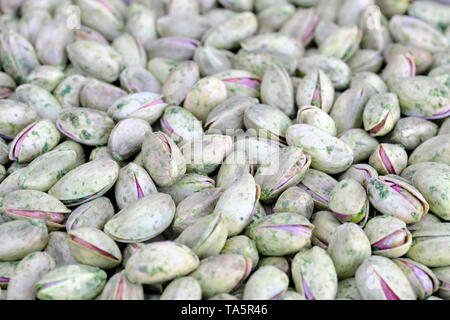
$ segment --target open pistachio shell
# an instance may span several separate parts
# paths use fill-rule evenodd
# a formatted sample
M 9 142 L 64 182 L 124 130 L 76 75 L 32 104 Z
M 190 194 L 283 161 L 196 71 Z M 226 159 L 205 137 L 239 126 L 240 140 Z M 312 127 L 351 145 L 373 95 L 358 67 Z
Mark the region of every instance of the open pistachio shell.
M 276 268 L 272 266 L 265 266 L 257 269 L 257 271 L 252 274 L 245 285 L 242 300 L 273 300 L 284 294 L 287 290 L 289 284 L 289 280 L 285 273 Z
M 115 190 L 114 190 L 117 206 L 121 209 L 138 200 L 152 193 L 157 193 L 156 187 L 151 178 L 145 169 L 133 163 L 129 163 L 119 171 L 119 176 L 115 186 Z
M 72 256 L 80 263 L 99 267 L 105 270 L 113 268 L 121 263 L 122 255 L 119 248 L 115 242 L 104 233 L 96 228 L 86 227 L 82 227 L 70 231 L 69 236 L 70 237 L 69 246 Z
M 319 247 L 315 246 L 313 248 L 297 253 L 292 261 L 292 275 L 297 292 L 301 294 L 308 300 L 332 300 L 336 297 L 338 281 L 336 271 L 332 260 L 325 250 Z
M 35 190 L 18 190 L 7 194 L 3 199 L 3 209 L 7 215 L 15 219 L 37 219 L 46 223 L 47 227 L 51 229 L 58 228 L 63 228 L 66 219 L 65 215 L 71 211 L 60 201 L 56 198 L 43 192 Z
M 379 176 L 381 177 L 371 179 L 367 187 L 367 191 L 370 202 L 378 211 L 384 214 L 393 216 L 403 221 L 408 224 L 419 222 L 424 215 L 428 212 L 429 206 L 427 202 L 420 192 L 413 186 L 401 178 L 394 176 Z
M 410 248 L 412 241 L 411 235 L 404 222 L 391 216 L 381 215 L 370 219 L 364 229 L 364 230 L 371 244 L 373 254 L 380 255 L 390 258 L 397 258 L 403 256 Z
M 180 243 L 190 247 L 199 258 L 203 258 L 216 255 L 220 253 L 225 243 L 228 233 L 227 227 L 225 222 L 220 214 L 211 214 L 200 219 L 196 222 L 185 229 L 176 240 L 177 243 Z
M 174 184 L 186 173 L 186 164 L 182 153 L 173 140 L 169 136 L 162 132 L 159 131 L 154 133 L 149 132 L 146 135 L 142 146 L 143 160 L 145 168 L 158 186 L 166 187 Z
M 417 262 L 413 260 L 405 258 L 399 258 L 394 260 L 393 260 L 408 278 L 409 281 L 416 294 L 419 299 L 426 299 L 439 289 L 439 282 L 438 278 L 434 275 L 433 271 L 424 265 Z
M 144 293 L 143 286 L 140 284 L 133 283 L 126 278 L 125 271 L 121 271 L 112 276 L 105 285 L 101 294 L 100 297 L 101 300 L 144 300 Z
M 280 212 L 265 217 L 258 221 L 249 231 L 249 237 L 255 241 L 259 252 L 264 255 L 279 256 L 294 253 L 309 244 L 311 239 L 312 233 L 314 226 L 304 217 L 295 213 L 285 212 Z

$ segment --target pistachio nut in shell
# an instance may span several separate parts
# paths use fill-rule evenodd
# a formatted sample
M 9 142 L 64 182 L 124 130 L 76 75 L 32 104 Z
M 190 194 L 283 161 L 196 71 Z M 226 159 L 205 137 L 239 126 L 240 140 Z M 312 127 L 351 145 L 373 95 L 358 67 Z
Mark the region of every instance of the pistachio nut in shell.
M 367 191 L 370 202 L 378 211 L 384 214 L 393 216 L 403 221 L 408 224 L 419 222 L 424 215 L 428 212 L 429 206 L 427 202 L 420 192 L 413 186 L 401 178 L 389 175 L 371 179 L 367 187 Z
M 87 202 L 81 205 L 74 209 L 68 218 L 66 222 L 66 227 L 67 233 L 78 228 L 87 227 L 91 227 L 96 228 L 102 230 L 107 221 L 111 219 L 115 213 L 114 208 L 109 198 L 104 197 L 100 197 L 93 200 Z
M 161 130 L 170 137 L 172 138 L 175 143 L 180 144 L 190 141 L 203 135 L 203 131 L 202 124 L 193 114 L 186 109 L 181 107 L 175 106 L 168 106 L 165 110 L 160 120 Z
M 450 179 L 450 172 L 436 168 L 427 168 L 418 171 L 412 179 L 412 184 L 416 187 L 426 200 L 430 207 L 430 211 L 443 220 L 448 222 L 450 219 L 450 201 L 449 197 Z
M 119 248 L 115 242 L 104 233 L 96 228 L 86 227 L 82 227 L 70 231 L 69 236 L 70 237 L 69 246 L 72 256 L 80 263 L 99 267 L 105 270 L 113 268 L 121 263 L 122 259 L 122 255 Z
M 161 300 L 201 300 L 202 295 L 201 286 L 197 280 L 190 276 L 181 277 L 170 282 L 168 286 L 166 287 L 161 295 Z
M 449 265 L 450 257 L 448 248 L 450 239 L 450 223 L 437 223 L 420 228 L 412 233 L 413 238 L 413 242 L 410 249 L 407 253 L 406 256 L 429 267 L 443 267 Z
M 21 188 L 41 191 L 46 192 L 64 175 L 69 171 L 77 166 L 76 160 L 77 156 L 76 152 L 72 150 L 53 150 L 43 154 L 32 161 L 21 174 L 18 179 L 18 183 Z
M 267 160 L 260 165 L 255 175 L 255 181 L 261 188 L 261 200 L 265 202 L 272 202 L 286 189 L 299 183 L 309 168 L 311 162 L 311 158 L 303 153 L 303 149 L 293 146 L 289 146 L 283 148 L 269 156 Z
M 226 190 L 222 194 L 216 204 L 214 211 L 215 214 L 221 215 L 224 220 L 229 236 L 236 235 L 242 232 L 249 223 L 256 209 L 256 205 L 259 200 L 260 194 L 260 187 L 256 183 L 254 178 L 249 173 L 245 173 Z
M 210 112 L 227 98 L 227 91 L 224 83 L 218 77 L 205 77 L 195 83 L 187 94 L 183 104 L 184 109 L 185 108 L 193 114 L 200 120 L 205 122 Z
M 27 254 L 44 249 L 48 241 L 48 232 L 44 222 L 39 220 L 33 220 L 14 220 L 0 224 L 0 260 L 5 261 L 12 261 L 19 260 L 26 256 Z
M 369 216 L 369 203 L 365 188 L 357 181 L 351 178 L 342 180 L 331 190 L 328 205 L 331 210 L 341 222 L 350 222 L 359 223 L 364 226 Z
M 79 8 L 81 16 L 81 20 L 83 24 L 94 29 L 99 32 L 109 40 L 112 40 L 120 34 L 124 27 L 124 15 L 119 8 L 119 3 L 112 1 L 100 2 L 89 0 L 76 0 L 75 3 Z
M 110 46 L 98 42 L 83 40 L 79 40 L 67 45 L 66 48 L 70 62 L 78 69 L 91 76 L 110 83 L 116 81 L 119 77 L 123 64 L 123 60 L 119 53 Z M 103 57 L 100 59 L 97 57 Z
M 340 90 L 347 88 L 350 83 L 351 77 L 351 69 L 346 63 L 339 59 L 334 57 L 328 57 L 324 55 L 319 54 L 301 58 L 298 62 L 297 68 L 300 72 L 300 74 L 307 74 L 317 70 L 321 68 L 331 81 L 335 89 Z M 328 100 L 332 102 L 332 99 Z
M 120 271 L 111 277 L 105 285 L 101 294 L 100 297 L 101 300 L 144 300 L 144 293 L 143 286 L 140 284 L 133 283 L 126 278 L 125 271 Z
M 259 252 L 264 255 L 275 256 L 281 256 L 294 253 L 298 251 L 310 243 L 312 232 L 314 226 L 304 217 L 295 213 L 285 212 L 279 212 L 265 217 L 259 220 L 249 231 L 249 237 L 255 242 Z
M 246 109 L 258 103 L 258 99 L 254 98 L 242 96 L 237 96 L 229 98 L 220 104 L 210 113 L 206 119 L 205 126 L 206 131 L 221 130 L 219 131 L 223 134 L 227 133 L 227 129 L 244 129 L 244 114 Z
M 151 243 L 146 245 L 130 257 L 127 262 L 125 268 L 125 272 L 128 279 L 134 283 L 149 284 L 155 284 L 174 279 L 174 278 L 186 275 L 197 269 L 200 263 L 198 257 L 186 246 L 168 241 Z M 194 278 L 196 277 L 192 274 Z
M 298 107 L 310 105 L 315 106 L 321 109 L 326 112 L 329 112 L 333 104 L 334 96 L 334 90 L 333 85 L 331 81 L 324 71 L 320 70 L 314 70 L 306 74 L 304 78 L 301 79 L 296 92 L 296 102 Z
M 294 187 L 290 187 L 280 194 L 274 206 L 274 212 L 291 212 L 300 214 L 304 216 L 308 219 L 310 219 L 313 213 L 314 207 L 314 203 L 311 195 L 302 189 L 296 186 L 292 186 Z
M 379 177 L 377 172 L 374 168 L 367 164 L 357 164 L 353 165 L 339 177 L 339 181 L 346 179 L 353 179 L 357 181 L 365 188 L 367 188 L 367 186 L 371 178 L 375 177 Z
M 383 62 L 383 58 L 382 54 L 377 51 L 373 50 L 358 50 L 352 57 L 348 62 L 349 67 L 351 68 L 354 73 L 363 72 L 378 72 L 382 66 Z
M 152 131 L 152 129 L 148 122 L 142 119 L 128 118 L 119 121 L 111 131 L 108 140 L 108 147 L 111 151 L 112 156 L 119 161 L 126 160 L 138 153 L 141 148 L 145 134 Z
M 363 262 L 367 258 L 371 257 L 371 250 L 370 243 L 362 228 L 354 223 L 344 223 L 337 228 L 330 240 L 328 247 L 328 253 L 333 261 L 336 269 L 337 274 L 339 279 L 345 279 L 354 276 L 358 268 Z
M 258 136 L 268 139 L 272 139 L 283 144 L 285 142 L 286 130 L 291 126 L 292 122 L 288 116 L 279 109 L 273 106 L 264 104 L 255 104 L 244 111 L 244 120 L 245 128 L 254 130 Z
M 147 60 L 147 56 L 145 50 L 140 41 L 136 39 L 128 33 L 124 33 L 113 39 L 112 46 L 120 55 L 122 57 L 123 63 L 127 68 L 132 67 L 145 67 Z
M 67 57 L 66 46 L 73 42 L 74 38 L 72 29 L 68 27 L 68 23 L 62 19 L 54 19 L 41 26 L 34 43 L 37 55 L 40 61 L 44 65 L 48 65 L 62 68 L 66 65 Z
M 285 273 L 289 276 L 290 276 L 290 260 L 289 260 L 285 257 L 263 257 L 259 262 L 258 267 L 267 266 L 273 266 L 277 268 Z
M 54 90 L 54 94 L 56 98 L 60 104 L 63 108 L 76 107 L 80 107 L 80 93 L 84 85 L 88 80 L 84 76 L 80 75 L 71 75 L 73 76 L 68 76 L 59 83 Z
M 335 123 L 338 135 L 350 129 L 357 128 L 361 127 L 363 120 L 363 113 L 365 109 L 367 98 L 363 88 L 350 88 L 345 91 L 340 95 L 336 99 L 332 109 L 331 108 L 330 115 Z
M 319 209 L 328 209 L 328 203 L 331 190 L 337 185 L 338 181 L 329 175 L 321 171 L 310 168 L 306 173 L 301 181 L 298 186 L 309 194 L 313 199 L 315 207 Z
M 38 120 L 39 116 L 35 109 L 31 107 L 24 103 L 17 101 L 6 99 L 0 99 L 0 137 L 6 139 L 11 140 L 21 131 L 30 124 Z M 15 114 L 19 115 L 17 117 L 13 116 Z
M 406 258 L 398 258 L 393 260 L 408 278 L 412 287 L 416 294 L 419 299 L 426 299 L 439 289 L 439 282 L 438 278 L 434 275 L 433 271 L 424 265 L 417 262 L 413 260 Z
M 93 78 L 89 78 L 84 84 L 80 90 L 79 94 L 79 99 L 81 106 L 88 108 L 95 109 L 106 112 L 115 101 L 124 96 L 126 96 L 126 92 L 120 88 L 106 82 L 102 81 Z
M 202 46 L 196 49 L 193 59 L 198 66 L 201 75 L 205 76 L 209 76 L 232 69 L 232 61 L 234 54 L 227 50 L 223 50 L 208 46 Z
M 199 282 L 202 289 L 202 296 L 205 298 L 209 298 L 221 293 L 228 293 L 239 288 L 249 275 L 251 271 L 251 260 L 239 254 L 230 254 L 222 254 L 202 259 L 197 269 L 190 275 Z
M 89 162 L 88 162 L 72 170 L 58 181 L 48 192 L 51 195 L 59 199 L 67 206 L 73 206 L 81 204 L 99 197 L 106 193 L 114 184 L 118 178 L 119 170 L 118 164 L 113 160 L 98 160 Z
M 21 260 L 15 269 L 13 274 L 9 281 L 7 293 L 7 300 L 34 300 L 36 297 L 36 293 L 35 284 L 40 278 L 50 271 L 55 268 L 56 265 L 54 260 L 51 256 L 44 252 L 34 252 L 29 254 Z
M 142 67 L 128 67 L 122 71 L 119 77 L 121 87 L 131 93 L 142 92 L 148 91 L 157 93 L 161 92 L 161 86 L 158 79 L 149 71 Z
M 16 190 L 19 190 L 20 188 L 19 184 L 18 179 L 22 173 L 25 169 L 26 168 L 19 168 L 13 172 L 9 173 L 9 175 L 5 177 L 1 183 L 0 184 L 0 196 L 4 196 L 9 193 Z M 12 167 L 11 165 L 10 168 Z
M 169 59 L 161 57 L 157 57 L 150 59 L 147 65 L 147 69 L 157 78 L 162 85 L 166 81 L 170 73 L 180 62 L 172 59 Z
M 441 267 L 439 268 L 435 268 L 431 270 L 438 279 L 440 284 L 438 295 L 444 299 L 449 300 L 449 291 L 448 287 L 450 282 L 450 268 L 448 267 Z
M 298 109 L 296 122 L 299 124 L 307 124 L 321 129 L 328 132 L 330 135 L 335 136 L 337 135 L 337 131 L 336 127 L 335 122 L 332 117 L 329 116 L 326 112 L 319 108 L 314 106 L 304 106 Z
M 115 101 L 109 108 L 107 112 L 109 117 L 116 121 L 122 120 L 130 117 L 142 119 L 152 124 L 160 118 L 167 104 L 162 100 L 163 96 L 162 95 L 150 92 L 141 92 L 124 96 Z
M 210 27 L 210 26 L 205 17 L 197 14 L 192 14 L 185 12 L 181 12 L 175 14 L 171 13 L 167 15 L 159 17 L 156 22 L 156 26 L 159 36 L 166 37 L 175 36 L 192 38 L 196 39 L 200 39 L 203 35 Z
M 58 67 L 54 66 L 50 66 L 44 65 L 46 66 L 39 66 L 34 69 L 27 77 L 27 83 L 36 85 L 52 93 L 57 86 L 65 77 L 64 73 Z
M 276 107 L 283 111 L 287 115 L 292 117 L 295 111 L 294 106 L 294 90 L 292 81 L 285 69 L 275 65 L 271 65 L 264 73 L 261 83 L 261 103 L 271 105 Z
M 403 146 L 402 145 L 385 143 L 380 143 L 377 147 L 373 152 L 369 159 L 369 163 L 372 167 L 376 169 L 378 173 L 382 175 L 391 174 L 399 175 L 408 164 L 408 156 Z
M 226 157 L 232 150 L 233 140 L 231 136 L 216 134 L 211 134 L 207 135 L 204 135 L 188 142 L 182 145 L 180 148 L 183 155 L 184 159 L 180 159 L 186 164 L 186 172 L 190 173 L 193 172 L 197 173 L 210 174 L 218 168 Z
M 365 160 L 367 160 L 377 147 L 379 144 L 378 140 L 372 136 L 364 130 L 360 128 L 355 128 L 346 131 L 339 136 L 339 139 L 348 145 L 351 149 L 353 153 L 354 158 L 352 163 L 359 163 Z
M 445 49 L 449 45 L 448 41 L 440 31 L 427 23 L 412 16 L 400 15 L 396 15 L 389 21 L 389 29 L 394 40 L 404 44 L 409 44 L 424 48 L 433 53 Z
M 67 233 L 62 231 L 54 231 L 49 233 L 49 240 L 45 248 L 45 252 L 47 253 L 55 260 L 56 266 L 61 266 L 66 265 L 77 264 L 76 260 L 72 256 L 69 247 L 69 237 Z
M 259 98 L 260 96 L 261 82 L 261 77 L 249 71 L 241 69 L 234 69 L 230 70 L 224 71 L 214 74 L 213 76 L 221 79 L 224 83 L 227 90 L 227 97 L 230 98 L 238 96 L 246 96 L 250 97 Z
M 220 49 L 231 49 L 239 47 L 240 41 L 254 34 L 257 30 L 258 23 L 255 15 L 251 12 L 244 12 L 235 15 L 224 22 L 206 32 L 202 39 L 202 43 L 206 46 L 211 46 Z
M 145 135 L 142 147 L 143 159 L 145 169 L 148 171 L 151 177 L 158 186 L 170 186 L 177 182 L 186 172 L 186 163 L 182 153 L 175 143 L 169 136 L 162 132 L 159 131 L 154 133 L 149 132 Z
M 9 156 L 10 160 L 17 161 L 20 163 L 31 161 L 40 155 L 43 154 L 52 149 L 57 145 L 60 139 L 60 135 L 54 124 L 48 120 L 40 120 L 29 125 L 16 135 L 10 146 Z
M 36 67 L 40 64 L 34 48 L 30 42 L 18 33 L 13 30 L 8 30 L 0 35 L 0 54 L 2 57 L 2 66 L 5 71 L 12 76 L 17 82 L 21 83 L 25 81 L 27 75 Z
M 193 56 L 195 51 L 200 45 L 198 41 L 194 39 L 183 37 L 164 37 L 152 40 L 148 44 L 144 44 L 146 47 L 149 58 L 159 57 L 179 61 L 191 60 Z
M 286 132 L 286 138 L 288 145 L 298 147 L 303 149 L 304 153 L 311 157 L 311 168 L 321 170 L 326 173 L 333 174 L 339 173 L 344 171 L 353 163 L 353 151 L 344 142 L 332 136 L 327 132 L 312 126 L 304 124 L 297 124 L 290 126 Z
M 93 146 L 105 145 L 108 141 L 108 139 L 114 127 L 114 123 L 112 119 L 108 117 L 106 113 L 98 110 L 85 108 L 68 108 L 59 113 L 56 123 L 58 129 L 65 135 L 71 139 L 84 145 Z
M 177 243 L 183 244 L 191 248 L 200 259 L 203 258 L 216 255 L 220 253 L 225 243 L 228 233 L 227 225 L 220 214 L 211 214 L 201 218 L 196 222 L 188 227 L 180 234 L 176 240 Z
M 175 216 L 172 225 L 173 230 L 180 233 L 203 217 L 213 213 L 216 204 L 223 192 L 223 190 L 219 188 L 208 188 L 193 193 L 181 201 L 177 206 Z
M 172 199 L 169 195 L 162 193 L 151 194 L 136 201 L 131 203 L 120 211 L 111 219 L 106 223 L 104 229 L 105 233 L 117 241 L 127 243 L 145 241 L 151 239 L 164 231 L 171 223 L 175 213 L 175 205 Z M 135 228 L 136 224 L 141 227 Z
M 61 201 L 46 193 L 35 190 L 17 190 L 7 194 L 3 199 L 3 205 L 2 210 L 10 217 L 16 219 L 36 219 L 45 222 L 48 228 L 51 229 L 63 228 L 66 219 L 65 215 L 71 212 Z
M 129 163 L 124 167 L 120 169 L 118 179 L 115 185 L 114 192 L 117 206 L 121 209 L 138 200 L 150 194 L 157 193 L 156 187 L 150 176 L 144 168 L 133 163 Z
M 276 268 L 272 266 L 264 266 L 260 267 L 250 276 L 245 285 L 242 300 L 274 300 L 286 292 L 289 284 L 289 280 L 285 273 Z
M 373 255 L 373 256 L 367 258 L 360 266 L 356 272 L 355 276 L 357 287 L 361 295 L 364 300 L 415 300 L 416 296 L 407 278 L 398 266 L 391 260 L 385 257 Z
M 248 155 L 242 150 L 238 149 L 238 150 L 232 152 L 227 156 L 222 164 L 219 169 L 216 179 L 216 185 L 221 188 L 226 189 L 233 183 L 240 178 L 243 174 L 248 173 L 253 174 L 254 170 L 254 165 L 250 163 Z
M 438 126 L 434 123 L 432 121 L 416 117 L 405 117 L 398 120 L 390 136 L 390 141 L 401 144 L 408 150 L 413 150 L 417 148 L 420 144 L 429 139 L 437 135 Z
M 281 27 L 280 33 L 290 36 L 300 41 L 303 45 L 305 47 L 312 41 L 316 27 L 320 20 L 318 15 L 314 9 L 315 8 L 305 8 L 297 10 Z
M 338 279 L 336 271 L 332 260 L 325 250 L 319 247 L 315 246 L 310 249 L 297 253 L 292 261 L 292 275 L 297 292 L 303 295 L 308 300 L 334 300 L 337 292 Z
M 252 261 L 252 271 L 258 266 L 259 258 L 258 252 L 256 247 L 255 242 L 246 236 L 242 235 L 232 237 L 228 238 L 223 247 L 220 253 L 225 254 L 229 253 L 240 254 L 248 258 Z
M 375 73 L 365 71 L 367 72 L 358 72 L 353 74 L 351 79 L 350 88 L 364 88 L 364 94 L 369 98 L 375 94 L 387 92 L 388 90 L 387 86 L 381 77 Z
M 164 96 L 164 101 L 170 105 L 174 105 L 177 106 L 181 104 L 186 97 L 190 90 L 200 78 L 199 67 L 195 62 L 189 61 L 183 61 L 172 69 L 167 78 L 164 82 L 162 87 L 161 92 Z
M 177 205 L 184 199 L 196 192 L 207 189 L 215 188 L 215 181 L 209 177 L 201 174 L 190 173 L 183 176 L 175 183 L 169 186 L 165 187 L 160 187 L 158 191 L 169 194 Z
M 319 52 L 324 55 L 338 58 L 346 62 L 358 49 L 362 36 L 362 31 L 355 26 L 342 26 L 337 30 L 330 35 L 320 44 L 319 48 Z
M 402 221 L 394 217 L 386 215 L 379 215 L 369 220 L 364 229 L 364 230 L 371 244 L 373 254 L 384 256 L 390 258 L 397 258 L 403 256 L 410 248 L 412 241 L 411 234 L 407 228 L 405 222 Z
M 450 134 L 445 134 L 443 135 L 439 135 L 429 139 L 418 146 L 411 154 L 409 158 L 408 164 L 411 165 L 416 164 L 422 162 L 429 162 L 429 161 L 442 163 L 445 164 L 450 165 L 450 155 L 448 151 L 450 142 Z
M 414 76 L 416 77 L 400 78 L 395 78 L 389 81 L 389 88 L 391 92 L 397 94 L 401 109 L 402 114 L 409 116 L 414 116 L 427 119 L 439 119 L 447 117 L 450 111 L 450 97 L 449 90 L 447 87 L 431 77 L 421 76 Z
M 377 94 L 371 97 L 364 108 L 363 118 L 364 130 L 369 131 L 372 136 L 383 136 L 390 132 L 400 118 L 400 109 L 396 95 L 391 93 L 384 93 L 380 94 Z
M 106 282 L 107 276 L 105 272 L 99 268 L 80 264 L 72 264 L 74 265 L 61 266 L 54 269 L 42 277 L 36 284 L 37 296 L 39 300 L 89 300 L 95 298 L 102 290 Z
M 312 238 L 312 244 L 322 248 L 327 249 L 330 241 L 335 231 L 342 223 L 336 218 L 336 215 L 329 211 L 317 211 L 312 217 L 311 221 L 314 226 Z

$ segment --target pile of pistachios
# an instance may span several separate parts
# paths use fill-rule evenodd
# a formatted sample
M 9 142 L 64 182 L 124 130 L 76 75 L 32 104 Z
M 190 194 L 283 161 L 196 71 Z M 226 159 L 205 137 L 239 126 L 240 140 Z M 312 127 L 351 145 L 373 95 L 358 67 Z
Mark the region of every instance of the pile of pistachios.
M 446 1 L 363 0 L 0 0 L 0 300 L 198 300 L 203 299 L 226 300 L 379 300 L 450 299 L 450 4 Z

